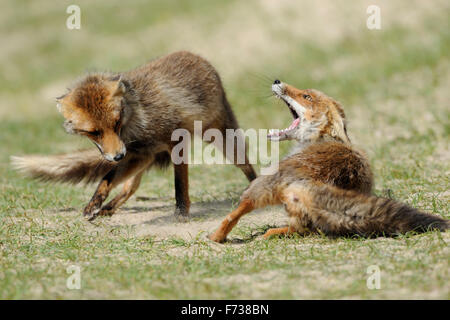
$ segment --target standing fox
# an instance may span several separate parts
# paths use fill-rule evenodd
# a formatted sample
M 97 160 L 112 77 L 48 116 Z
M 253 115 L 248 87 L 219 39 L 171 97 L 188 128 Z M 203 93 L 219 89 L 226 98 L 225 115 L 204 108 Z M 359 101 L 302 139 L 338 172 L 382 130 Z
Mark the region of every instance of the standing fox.
M 41 179 L 75 183 L 100 181 L 94 195 L 84 210 L 84 216 L 91 220 L 100 215 L 111 215 L 138 189 L 143 173 L 154 165 L 165 167 L 171 162 L 171 151 L 177 142 L 171 141 L 172 132 L 177 129 L 186 129 L 192 134 L 194 127 L 194 120 L 202 122 L 203 132 L 210 128 L 216 128 L 225 135 L 226 129 L 238 129 L 238 124 L 226 96 L 218 73 L 207 61 L 189 52 L 176 52 L 151 62 L 134 70 L 117 74 L 96 73 L 88 75 L 76 83 L 67 94 L 57 98 L 58 108 L 65 118 L 64 127 L 68 133 L 86 136 L 96 145 L 100 153 L 95 150 L 87 150 L 71 154 L 46 157 L 40 156 L 12 157 L 13 165 L 32 177 Z M 174 164 L 176 205 L 175 214 L 184 219 L 188 218 L 190 203 L 188 189 L 188 163 Z M 246 156 L 244 164 L 236 164 L 245 174 L 250 181 L 257 177 Z M 124 181 L 123 190 L 107 204 L 102 207 L 103 203 L 112 189 Z M 236 163 L 236 149 L 233 157 L 226 154 L 229 141 L 225 141 L 221 150 L 228 159 Z
M 330 236 L 343 236 L 355 234 L 364 236 L 379 235 L 393 235 L 410 231 L 422 232 L 430 229 L 447 230 L 450 226 L 449 221 L 435 215 L 425 213 L 393 200 L 371 196 L 373 178 L 369 163 L 364 155 L 353 148 L 347 135 L 345 114 L 340 104 L 319 91 L 311 89 L 299 90 L 276 79 L 272 86 L 273 94 L 285 102 L 293 116 L 294 120 L 288 128 L 280 131 L 270 131 L 268 137 L 273 141 L 296 140 L 300 143 L 296 150 L 279 163 L 279 172 L 269 176 L 261 176 L 254 180 L 243 194 L 238 208 L 228 215 L 216 232 L 209 236 L 212 241 L 224 242 L 228 234 L 243 215 L 255 209 L 271 205 L 284 204 L 289 217 L 288 227 L 270 229 L 264 234 L 265 238 L 275 235 L 296 233 L 321 232 Z

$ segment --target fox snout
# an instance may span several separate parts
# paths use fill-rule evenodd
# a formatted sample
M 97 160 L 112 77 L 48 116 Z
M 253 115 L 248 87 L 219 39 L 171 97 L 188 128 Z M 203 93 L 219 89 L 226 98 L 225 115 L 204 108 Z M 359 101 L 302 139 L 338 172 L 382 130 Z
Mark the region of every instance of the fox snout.
M 105 159 L 106 159 L 111 162 L 117 162 L 121 160 L 125 157 L 126 153 L 126 151 L 125 146 L 121 152 L 114 155 L 114 156 L 108 153 L 109 154 L 104 154 Z
M 106 160 L 112 162 L 117 162 L 121 160 L 125 157 L 127 151 L 125 145 L 122 141 L 119 136 L 114 134 L 115 135 L 105 135 L 101 141 L 93 141 L 100 151 Z
M 117 152 L 105 152 L 103 151 L 102 153 L 105 159 L 111 162 L 117 162 L 121 160 L 125 157 L 126 153 L 126 149 L 125 145 L 122 144 L 122 148 Z
M 285 89 L 284 83 L 277 79 L 273 81 L 272 87 L 272 91 L 276 94 L 280 95 L 284 94 L 284 87 Z

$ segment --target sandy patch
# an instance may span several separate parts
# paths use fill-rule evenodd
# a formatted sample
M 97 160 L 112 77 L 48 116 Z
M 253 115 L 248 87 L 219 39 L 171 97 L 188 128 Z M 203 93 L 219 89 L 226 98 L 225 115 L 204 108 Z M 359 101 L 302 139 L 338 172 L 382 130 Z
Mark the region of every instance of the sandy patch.
M 174 210 L 174 205 L 166 202 L 154 200 L 144 202 L 140 201 L 133 204 L 129 203 L 110 218 L 100 218 L 108 225 L 116 227 L 119 226 L 132 226 L 137 236 L 151 236 L 160 239 L 166 239 L 170 237 L 175 237 L 187 240 L 191 240 L 201 237 L 206 237 L 206 235 L 214 231 L 225 217 L 233 208 L 231 201 L 220 201 L 193 203 L 190 210 L 191 218 L 189 222 L 178 222 L 173 214 Z M 238 225 L 240 227 L 246 226 L 251 227 L 268 225 L 283 225 L 286 221 L 284 210 L 280 207 L 273 207 L 255 211 L 248 214 L 242 218 Z M 239 237 L 232 235 L 229 238 L 230 241 L 239 242 Z

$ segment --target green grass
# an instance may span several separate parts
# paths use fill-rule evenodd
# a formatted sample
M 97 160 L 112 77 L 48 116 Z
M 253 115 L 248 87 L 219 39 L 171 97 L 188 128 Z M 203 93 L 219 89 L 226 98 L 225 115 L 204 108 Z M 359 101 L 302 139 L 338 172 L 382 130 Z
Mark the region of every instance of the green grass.
M 131 1 L 122 9 L 119 2 L 80 2 L 83 22 L 81 31 L 69 31 L 64 28 L 66 3 L 9 1 L 0 15 L 0 33 L 7 38 L 7 44 L 0 52 L 0 108 L 1 120 L 0 141 L 3 151 L 0 156 L 0 299 L 131 298 L 179 299 L 194 298 L 341 299 L 450 298 L 448 285 L 449 235 L 433 232 L 421 235 L 407 235 L 392 239 L 329 239 L 321 235 L 264 240 L 259 236 L 270 227 L 282 225 L 284 221 L 274 217 L 283 209 L 272 208 L 246 216 L 231 234 L 231 242 L 221 245 L 211 243 L 204 238 L 237 203 L 241 192 L 248 185 L 245 177 L 233 166 L 194 166 L 190 168 L 191 199 L 203 213 L 196 215 L 189 225 L 177 224 L 172 233 L 162 234 L 173 223 L 163 220 L 172 214 L 174 199 L 173 172 L 150 171 L 136 195 L 115 218 L 98 219 L 93 225 L 83 220 L 80 211 L 91 195 L 94 187 L 54 185 L 27 180 L 10 169 L 8 156 L 32 153 L 50 154 L 70 151 L 91 146 L 87 141 L 64 133 L 52 99 L 87 69 L 127 69 L 175 49 L 191 49 L 211 60 L 222 74 L 228 95 L 242 128 L 272 128 L 287 126 L 290 117 L 284 106 L 268 96 L 271 80 L 277 77 L 296 86 L 317 88 L 341 101 L 347 114 L 352 141 L 368 153 L 375 175 L 375 194 L 390 196 L 432 213 L 449 218 L 449 101 L 450 42 L 445 4 L 422 12 L 412 25 L 403 23 L 390 13 L 382 17 L 388 26 L 376 32 L 365 29 L 363 13 L 356 32 L 335 37 L 327 34 L 301 35 L 283 25 L 269 23 L 275 14 L 301 15 L 301 11 L 282 13 L 239 2 L 199 1 Z M 81 266 L 82 290 L 66 289 L 67 269 L 70 265 Z M 369 290 L 366 285 L 367 267 L 377 264 L 381 270 L 381 290 Z M 249 16 L 241 29 L 226 17 L 240 14 Z M 213 226 L 186 236 L 188 229 L 211 222 Z M 330 28 L 345 28 L 341 21 L 330 21 Z M 279 148 L 284 155 L 293 144 L 281 143 Z M 414 5 L 403 10 L 422 10 L 419 1 Z M 302 15 L 305 25 L 319 23 Z M 227 57 L 237 51 L 231 68 Z M 360 14 L 356 7 L 351 12 L 354 20 Z M 142 216 L 147 217 L 140 222 L 127 222 Z M 234 44 L 243 33 L 246 41 Z M 268 23 L 254 25 L 256 20 Z

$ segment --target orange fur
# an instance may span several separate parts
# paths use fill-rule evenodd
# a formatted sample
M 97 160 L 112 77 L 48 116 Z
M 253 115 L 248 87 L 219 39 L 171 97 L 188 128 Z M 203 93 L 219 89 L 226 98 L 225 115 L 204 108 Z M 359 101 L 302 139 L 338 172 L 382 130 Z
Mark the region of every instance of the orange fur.
M 143 173 L 153 165 L 166 166 L 171 160 L 171 152 L 176 142 L 171 140 L 173 132 L 177 129 L 187 129 L 192 135 L 195 121 L 202 121 L 203 129 L 216 128 L 225 135 L 226 129 L 237 129 L 238 125 L 225 93 L 218 73 L 206 60 L 194 54 L 182 51 L 165 56 L 133 70 L 120 73 L 96 73 L 87 75 L 73 85 L 70 91 L 58 99 L 58 107 L 65 119 L 64 127 L 68 133 L 86 136 L 96 145 L 102 154 L 85 151 L 75 154 L 50 157 L 12 157 L 13 165 L 33 177 L 48 180 L 75 182 L 90 182 L 101 180 L 96 192 L 84 211 L 84 215 L 93 220 L 99 214 L 110 215 L 132 195 L 138 187 Z M 188 165 L 175 165 L 176 214 L 186 219 L 189 214 Z M 125 182 L 125 186 L 121 193 L 102 209 L 102 204 L 111 190 L 121 182 Z M 250 181 L 257 177 L 246 156 L 244 164 L 236 164 L 244 173 Z M 225 142 L 222 150 L 227 158 L 227 150 Z
M 229 215 L 216 232 L 210 235 L 210 239 L 217 242 L 223 242 L 239 218 L 252 210 L 270 205 L 283 204 L 289 216 L 289 227 L 269 230 L 264 237 L 266 238 L 273 234 L 320 232 L 333 236 L 356 234 L 367 236 L 380 234 L 389 235 L 410 231 L 424 231 L 434 228 L 443 231 L 449 229 L 449 221 L 438 216 L 425 213 L 393 200 L 380 198 L 370 195 L 373 183 L 373 179 L 369 164 L 364 154 L 352 147 L 347 135 L 345 115 L 341 105 L 333 99 L 314 89 L 300 90 L 276 80 L 271 88 L 276 96 L 285 101 L 294 117 L 294 124 L 280 133 L 276 132 L 268 135 L 273 139 L 278 141 L 295 138 L 299 144 L 293 153 L 280 162 L 278 172 L 269 176 L 261 176 L 254 180 L 243 194 L 236 214 Z M 243 203 L 252 203 L 252 207 L 242 210 Z

